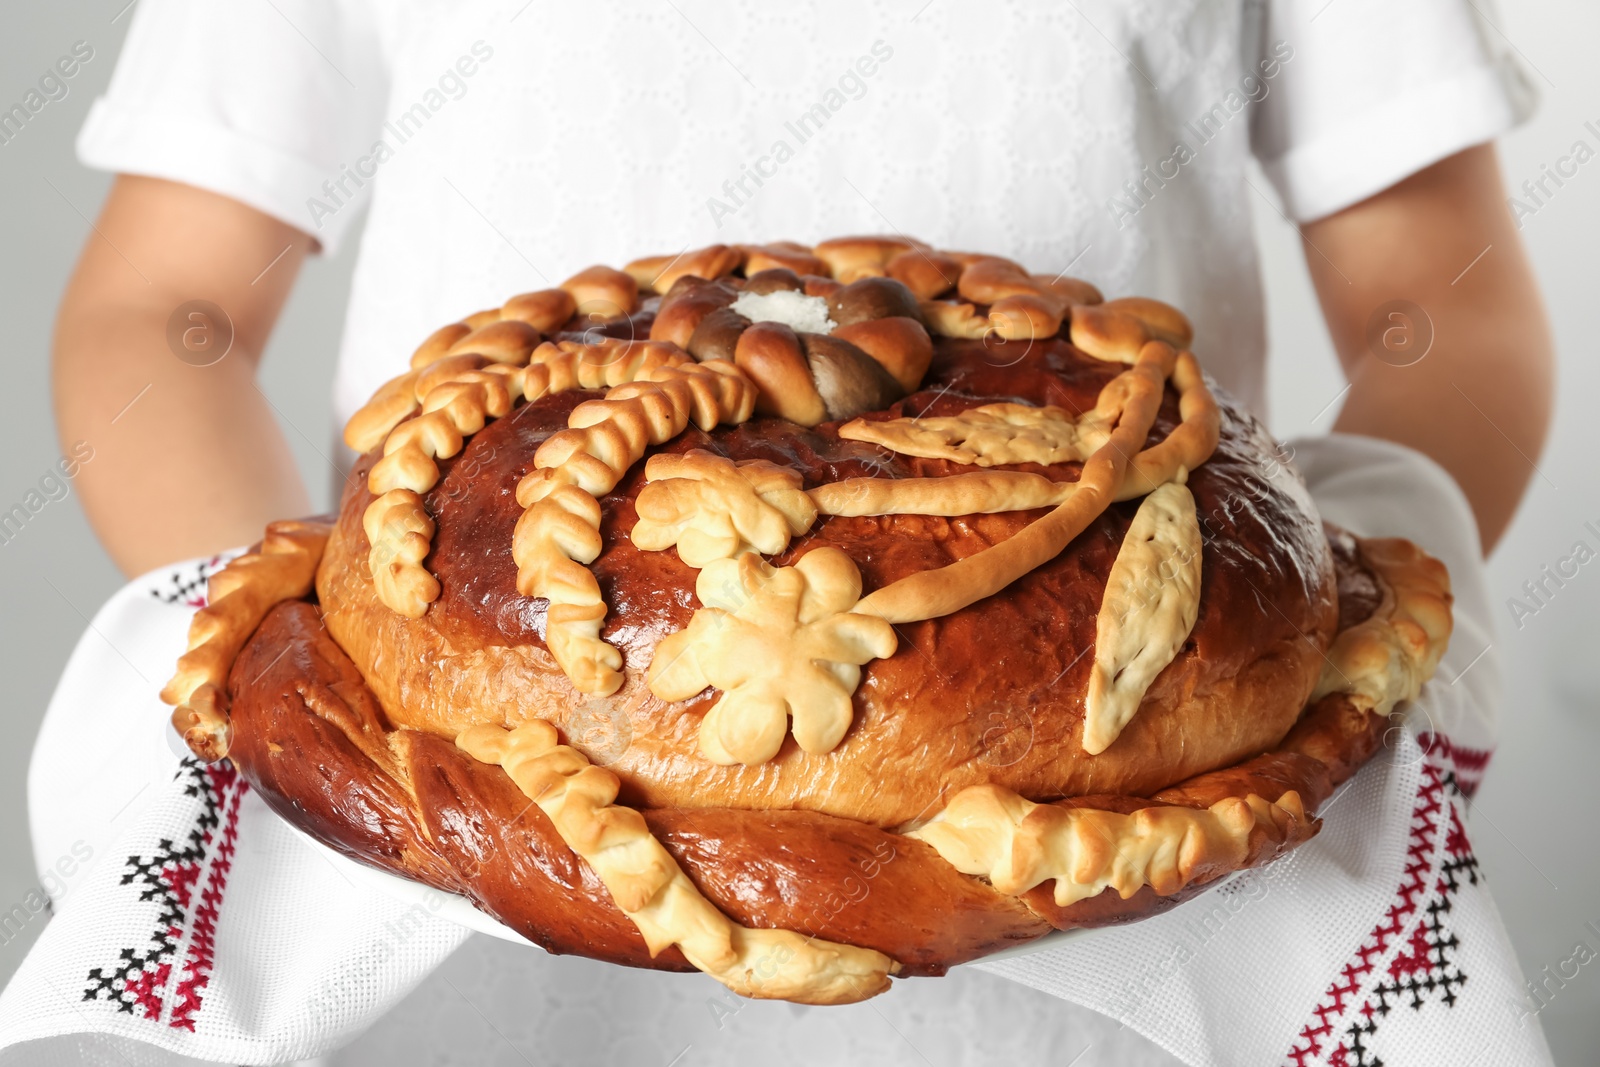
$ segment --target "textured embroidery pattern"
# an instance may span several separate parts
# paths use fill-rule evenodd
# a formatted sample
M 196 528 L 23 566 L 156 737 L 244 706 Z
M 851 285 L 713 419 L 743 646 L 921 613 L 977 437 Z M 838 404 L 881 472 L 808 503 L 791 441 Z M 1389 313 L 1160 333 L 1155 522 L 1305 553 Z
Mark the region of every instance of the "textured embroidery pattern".
M 207 588 L 210 577 L 221 569 L 240 553 L 232 552 L 213 556 L 198 563 L 190 563 L 180 570 L 174 570 L 164 579 L 157 582 L 149 591 L 151 596 L 163 603 L 198 608 L 207 604 Z
M 1421 1012 L 1430 1003 L 1453 1009 L 1469 976 L 1460 969 L 1455 956 L 1462 943 L 1447 921 L 1463 888 L 1479 886 L 1482 876 L 1463 825 L 1465 802 L 1474 794 L 1491 752 L 1457 746 L 1440 734 L 1424 734 L 1418 739 L 1423 751 L 1422 775 L 1413 809 L 1406 867 L 1390 908 L 1328 988 L 1283 1062 L 1294 1067 L 1384 1067 L 1385 1062 L 1373 1048 L 1374 1035 L 1398 1008 Z
M 152 934 L 145 944 L 120 949 L 116 963 L 89 970 L 81 999 L 113 1001 L 119 1010 L 177 1029 L 193 1032 L 214 961 L 217 921 L 237 842 L 239 806 L 248 787 L 229 761 L 205 765 L 193 757 L 183 760 L 176 776 L 194 805 L 189 831 L 181 838 L 161 838 L 152 854 L 128 856 L 120 885 L 134 887 L 138 901 L 153 904 Z

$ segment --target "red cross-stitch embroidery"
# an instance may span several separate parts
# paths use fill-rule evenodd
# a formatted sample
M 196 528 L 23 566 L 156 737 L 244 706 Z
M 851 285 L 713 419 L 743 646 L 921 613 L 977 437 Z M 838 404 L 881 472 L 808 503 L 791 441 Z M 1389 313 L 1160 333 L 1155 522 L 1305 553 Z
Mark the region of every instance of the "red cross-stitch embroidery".
M 1453 1007 L 1468 976 L 1456 965 L 1457 936 L 1445 922 L 1463 885 L 1477 885 L 1482 877 L 1461 819 L 1462 801 L 1473 794 L 1492 753 L 1454 745 L 1441 734 L 1426 734 L 1418 739 L 1424 753 L 1421 778 L 1413 808 L 1406 866 L 1391 906 L 1327 989 L 1284 1060 L 1286 1065 L 1305 1067 L 1324 1062 L 1331 1067 L 1383 1067 L 1384 1062 L 1372 1048 L 1372 1038 L 1390 1012 L 1402 1006 L 1419 1012 L 1430 1001 Z
M 229 761 L 206 765 L 189 757 L 180 764 L 177 778 L 185 783 L 184 793 L 200 802 L 193 824 L 182 844 L 164 837 L 151 855 L 129 855 L 121 885 L 137 887 L 138 899 L 156 904 L 152 934 L 147 946 L 121 948 L 116 964 L 90 969 L 82 999 L 115 1002 L 118 1010 L 178 1029 L 193 1031 L 214 960 L 216 926 L 236 845 L 239 807 L 247 786 Z

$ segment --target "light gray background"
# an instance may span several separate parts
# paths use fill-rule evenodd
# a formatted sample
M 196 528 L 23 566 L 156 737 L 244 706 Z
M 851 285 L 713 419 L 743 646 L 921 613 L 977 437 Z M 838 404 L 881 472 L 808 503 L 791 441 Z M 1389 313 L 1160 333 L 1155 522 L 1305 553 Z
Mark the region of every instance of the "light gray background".
M 1496 646 L 1509 680 L 1501 743 L 1473 812 L 1472 833 L 1525 971 L 1531 976 L 1569 957 L 1586 921 L 1600 922 L 1600 810 L 1594 785 L 1600 738 L 1600 566 L 1588 566 L 1519 630 L 1505 609 Z M 19 501 L 59 457 L 50 408 L 48 355 L 54 308 L 108 185 L 108 177 L 78 167 L 71 146 L 89 103 L 108 81 L 128 20 L 123 0 L 13 6 L 0 37 L 0 104 L 11 105 L 76 41 L 85 40 L 95 51 L 63 100 L 50 103 L 0 154 L 0 318 L 7 343 L 0 454 L 0 511 Z M 1492 591 L 1501 604 L 1588 534 L 1584 522 L 1600 523 L 1600 376 L 1596 241 L 1600 234 L 1600 158 L 1589 162 L 1525 225 L 1524 234 L 1547 298 L 1562 360 L 1556 427 L 1521 515 L 1491 562 Z M 87 620 L 121 581 L 71 497 L 48 505 L 11 543 L 0 544 L 0 594 L 4 623 L 0 652 L 5 742 L 0 752 L 0 914 L 36 887 L 23 803 L 25 772 L 33 735 L 59 673 Z M 1593 42 L 1600 39 L 1600 6 L 1589 0 L 1529 0 L 1502 6 L 1493 23 L 1523 61 L 1543 97 L 1538 115 L 1502 143 L 1503 168 L 1513 189 L 1582 140 L 1600 147 L 1585 121 L 1600 127 L 1600 68 L 1593 60 Z M 336 259 L 309 262 L 267 351 L 261 383 L 282 419 L 315 501 L 331 501 L 333 424 L 327 407 L 332 370 L 358 238 Z M 1304 267 L 1297 235 L 1272 205 L 1258 200 L 1256 221 L 1264 251 L 1272 344 L 1272 428 L 1282 437 L 1327 430 L 1343 385 Z M 1600 966 L 1589 965 L 1540 1015 L 1559 1064 L 1593 1064 L 1600 1051 Z M 42 916 L 0 949 L 0 982 L 9 977 L 44 923 Z

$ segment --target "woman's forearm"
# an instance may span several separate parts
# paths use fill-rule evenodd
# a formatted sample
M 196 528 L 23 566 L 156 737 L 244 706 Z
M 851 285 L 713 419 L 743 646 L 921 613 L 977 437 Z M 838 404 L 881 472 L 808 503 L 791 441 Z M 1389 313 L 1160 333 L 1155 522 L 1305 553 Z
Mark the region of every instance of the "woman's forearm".
M 1473 312 L 1458 311 L 1426 360 L 1412 367 L 1396 367 L 1374 358 L 1361 359 L 1351 374 L 1351 387 L 1335 425 L 1336 430 L 1388 439 L 1419 450 L 1441 464 L 1461 486 L 1476 517 L 1485 555 L 1498 543 L 1533 479 L 1544 477 L 1537 466 L 1550 418 L 1552 379 L 1547 340 L 1541 328 L 1542 312 L 1499 301 Z
M 259 356 L 311 242 L 305 235 L 238 202 L 177 183 L 119 176 L 88 239 L 58 313 L 53 356 L 53 387 L 59 439 L 69 456 L 78 442 L 93 450 L 93 461 L 82 465 L 76 479 L 85 511 L 104 546 L 124 573 L 138 573 L 171 561 L 256 540 L 267 520 L 306 514 L 310 505 L 282 432 L 254 380 Z
M 93 449 L 94 461 L 83 466 L 76 480 L 82 504 L 98 537 L 120 569 L 131 576 L 171 561 L 257 540 L 267 520 L 306 514 L 310 504 L 286 442 L 263 395 L 255 388 L 253 360 L 234 351 L 213 367 L 184 364 L 167 349 L 167 314 L 159 307 L 87 310 L 68 304 L 57 334 L 55 366 L 58 428 L 64 451 L 80 440 Z
M 1532 479 L 1543 477 L 1537 466 L 1550 421 L 1554 386 L 1554 351 L 1535 279 L 1507 210 L 1493 147 L 1480 146 L 1448 158 L 1365 202 L 1305 227 L 1308 261 L 1336 349 L 1352 385 L 1334 428 L 1402 443 L 1429 455 L 1453 475 L 1473 508 L 1486 554 L 1504 533 Z

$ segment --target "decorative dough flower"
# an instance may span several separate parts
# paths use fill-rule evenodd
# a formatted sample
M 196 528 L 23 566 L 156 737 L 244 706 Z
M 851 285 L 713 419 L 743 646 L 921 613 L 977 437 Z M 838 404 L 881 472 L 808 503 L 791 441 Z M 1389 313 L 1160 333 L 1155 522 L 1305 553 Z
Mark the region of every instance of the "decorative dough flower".
M 827 546 L 808 553 L 792 567 L 773 568 L 754 554 L 712 562 L 700 573 L 695 590 L 703 605 L 687 628 L 665 638 L 657 648 L 649 675 L 649 689 L 663 700 L 685 700 L 711 685 L 725 691 L 703 720 L 700 732 L 700 752 L 715 762 L 755 764 L 771 759 L 781 748 L 791 716 L 795 740 L 808 753 L 825 753 L 837 746 L 853 719 L 852 696 L 866 661 L 892 655 L 898 644 L 892 625 L 879 618 L 851 613 L 861 594 L 860 572 L 841 550 Z
M 775 554 L 787 548 L 791 537 L 811 528 L 818 511 L 803 489 L 799 472 L 764 460 L 735 462 L 703 450 L 694 450 L 684 455 L 660 454 L 650 459 L 645 470 L 650 481 L 635 500 L 639 518 L 630 535 L 635 546 L 648 551 L 660 551 L 676 545 L 681 559 L 691 567 L 702 568 L 714 560 L 732 558 L 748 552 Z

